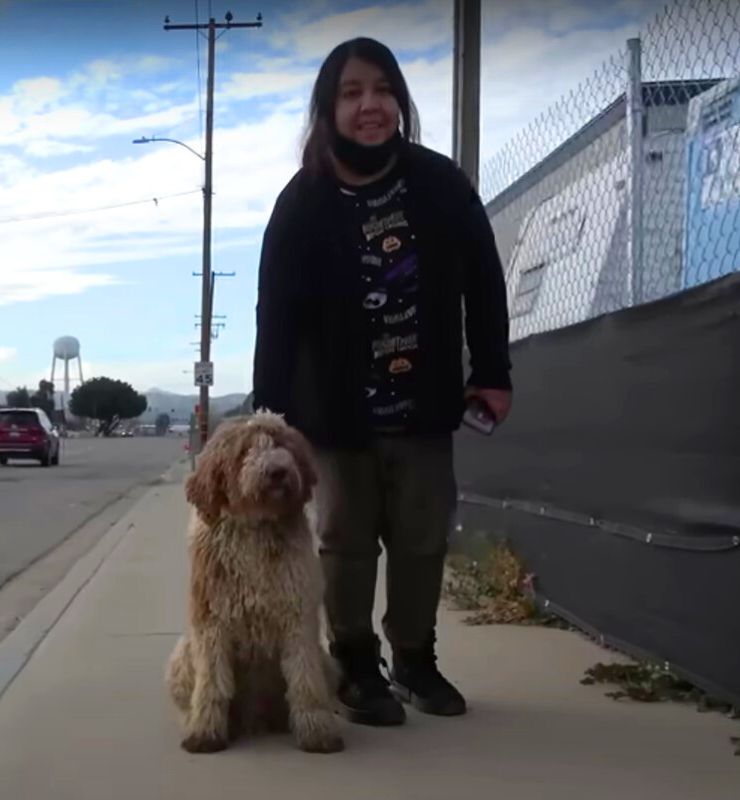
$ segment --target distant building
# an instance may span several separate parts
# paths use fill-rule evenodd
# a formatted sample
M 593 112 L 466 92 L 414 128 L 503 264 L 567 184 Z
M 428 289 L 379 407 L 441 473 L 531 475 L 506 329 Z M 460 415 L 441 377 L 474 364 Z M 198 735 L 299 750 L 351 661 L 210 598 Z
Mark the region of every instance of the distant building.
M 628 198 L 629 159 L 625 98 L 623 94 L 566 141 L 485 205 L 494 230 L 507 277 L 512 340 L 572 324 L 629 305 Z M 716 86 L 717 80 L 694 80 L 643 83 L 643 271 L 639 278 L 639 302 L 656 299 L 683 288 L 686 205 L 686 136 L 689 101 Z

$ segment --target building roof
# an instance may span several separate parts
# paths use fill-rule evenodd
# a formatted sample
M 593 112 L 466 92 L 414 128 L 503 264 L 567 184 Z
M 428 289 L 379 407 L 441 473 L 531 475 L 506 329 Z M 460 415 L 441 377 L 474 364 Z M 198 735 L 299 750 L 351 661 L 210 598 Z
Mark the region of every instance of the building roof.
M 603 135 L 625 116 L 626 106 L 626 95 L 622 92 L 615 100 L 556 148 L 493 198 L 485 204 L 489 216 L 501 210 L 568 161 L 579 152 Z M 664 106 L 686 105 L 692 98 L 706 91 L 722 81 L 722 79 L 696 79 L 650 82 L 642 82 L 642 99 L 644 108 Z

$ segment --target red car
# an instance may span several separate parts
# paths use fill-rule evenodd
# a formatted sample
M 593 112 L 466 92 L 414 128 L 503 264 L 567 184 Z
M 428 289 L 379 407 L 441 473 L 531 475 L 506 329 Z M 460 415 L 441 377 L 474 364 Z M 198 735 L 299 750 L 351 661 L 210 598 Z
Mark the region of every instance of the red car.
M 0 465 L 6 465 L 9 459 L 30 459 L 40 461 L 42 466 L 58 465 L 60 456 L 60 438 L 45 412 L 37 408 L 0 408 Z

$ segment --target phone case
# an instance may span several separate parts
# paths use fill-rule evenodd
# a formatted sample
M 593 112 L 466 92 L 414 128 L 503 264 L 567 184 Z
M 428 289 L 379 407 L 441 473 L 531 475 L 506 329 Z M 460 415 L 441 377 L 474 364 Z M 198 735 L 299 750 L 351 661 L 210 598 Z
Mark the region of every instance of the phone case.
M 493 431 L 495 427 L 495 419 L 486 406 L 479 402 L 473 401 L 468 405 L 463 418 L 463 422 L 470 427 L 479 432 L 486 435 L 490 435 Z

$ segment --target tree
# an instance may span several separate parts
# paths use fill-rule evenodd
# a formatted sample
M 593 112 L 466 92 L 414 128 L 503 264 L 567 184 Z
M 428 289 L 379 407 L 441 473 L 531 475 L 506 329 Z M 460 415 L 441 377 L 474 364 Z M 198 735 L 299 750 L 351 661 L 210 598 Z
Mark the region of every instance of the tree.
M 9 407 L 23 408 L 27 408 L 32 406 L 29 390 L 25 387 L 17 387 L 16 390 L 7 393 L 6 402 Z
M 131 419 L 140 416 L 147 408 L 147 398 L 135 391 L 131 385 L 125 382 L 104 377 L 99 377 L 90 380 L 77 387 L 71 395 L 69 404 L 70 410 L 75 416 L 93 419 L 100 422 L 99 435 L 108 436 L 122 419 Z
M 51 382 L 42 379 L 39 383 L 37 391 L 31 396 L 30 401 L 31 405 L 35 407 L 40 408 L 46 412 L 50 419 L 53 419 L 55 407 L 54 394 L 54 386 Z
M 161 413 L 156 417 L 155 424 L 155 431 L 157 436 L 164 436 L 169 430 L 171 423 L 171 419 L 168 413 Z

